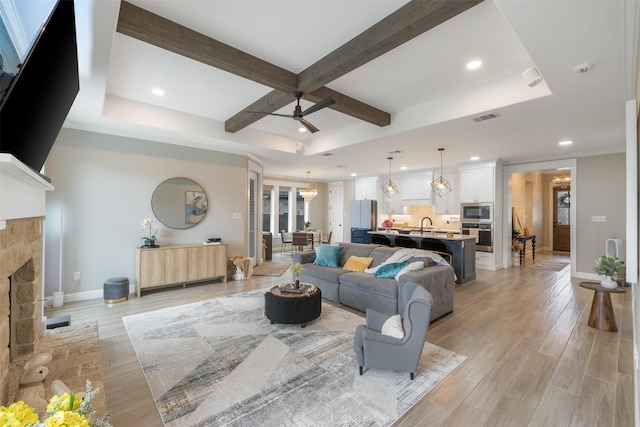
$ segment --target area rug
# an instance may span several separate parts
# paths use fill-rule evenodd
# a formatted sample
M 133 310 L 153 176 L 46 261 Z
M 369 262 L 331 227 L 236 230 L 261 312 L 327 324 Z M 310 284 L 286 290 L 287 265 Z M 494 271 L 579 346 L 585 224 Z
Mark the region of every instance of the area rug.
M 253 276 L 281 276 L 288 268 L 290 264 L 277 262 L 267 261 L 257 266 L 253 270 Z
M 530 267 L 533 269 L 537 269 L 551 271 L 561 271 L 571 263 L 551 260 L 543 260 L 538 262 L 537 262 Z
M 368 370 L 360 377 L 352 348 L 354 330 L 358 324 L 364 323 L 363 317 L 323 302 L 321 316 L 305 326 L 272 324 L 264 316 L 264 289 L 125 317 L 124 322 L 165 426 L 175 427 L 196 426 L 386 426 L 391 424 L 464 361 L 465 357 L 426 342 L 415 380 L 411 381 L 408 373 L 374 370 Z

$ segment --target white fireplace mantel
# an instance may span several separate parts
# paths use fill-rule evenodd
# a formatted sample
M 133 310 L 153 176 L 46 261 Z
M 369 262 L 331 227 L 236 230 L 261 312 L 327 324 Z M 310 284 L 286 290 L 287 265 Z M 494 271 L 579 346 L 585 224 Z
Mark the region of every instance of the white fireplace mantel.
M 6 220 L 45 216 L 46 191 L 54 190 L 54 186 L 40 175 L 32 170 L 12 155 L 7 153 L 0 153 L 0 230 L 6 228 Z

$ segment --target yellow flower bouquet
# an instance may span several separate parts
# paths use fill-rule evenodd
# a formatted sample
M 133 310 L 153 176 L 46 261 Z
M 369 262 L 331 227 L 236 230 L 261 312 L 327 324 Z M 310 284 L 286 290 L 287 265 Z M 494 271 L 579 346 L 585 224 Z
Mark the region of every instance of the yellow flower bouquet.
M 7 407 L 0 406 L 0 426 L 7 427 L 111 427 L 109 413 L 102 417 L 92 418 L 95 414 L 90 400 L 98 393 L 99 389 L 92 390 L 91 381 L 86 381 L 86 394 L 84 398 L 72 393 L 65 393 L 61 396 L 54 395 L 50 400 L 42 420 L 40 420 L 34 408 L 22 401 L 15 402 Z

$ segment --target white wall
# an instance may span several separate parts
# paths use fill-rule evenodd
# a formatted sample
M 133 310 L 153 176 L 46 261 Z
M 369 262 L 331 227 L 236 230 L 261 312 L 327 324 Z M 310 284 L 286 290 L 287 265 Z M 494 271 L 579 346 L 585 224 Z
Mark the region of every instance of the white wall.
M 228 258 L 237 255 L 245 255 L 245 211 L 247 187 L 247 159 L 242 156 L 63 128 L 45 164 L 45 174 L 52 180 L 55 190 L 47 193 L 47 217 L 45 231 L 45 296 L 58 289 L 60 265 L 62 273 L 62 290 L 68 293 L 73 282 L 73 272 L 81 272 L 81 280 L 73 292 L 99 291 L 101 297 L 104 280 L 116 276 L 128 277 L 131 284 L 135 284 L 135 248 L 143 244 L 140 222 L 145 217 L 155 218 L 151 206 L 151 197 L 158 184 L 171 177 L 187 177 L 199 183 L 206 193 L 209 203 L 207 214 L 200 224 L 185 230 L 171 229 L 157 222 L 159 229 L 157 236 L 159 245 L 202 242 L 209 237 L 220 237 L 228 246 Z M 60 264 L 60 215 L 61 211 L 63 216 L 62 259 Z M 233 213 L 241 213 L 243 219 L 233 219 Z
M 577 216 L 575 220 L 578 232 L 578 254 L 576 268 L 578 272 L 588 272 L 593 274 L 593 267 L 597 258 L 605 254 L 605 242 L 607 238 L 620 238 L 626 242 L 626 207 L 625 198 L 626 180 L 625 153 L 616 154 L 582 157 L 577 160 L 577 181 L 579 190 L 576 198 L 571 199 L 577 203 Z M 606 222 L 592 222 L 592 216 L 606 216 Z

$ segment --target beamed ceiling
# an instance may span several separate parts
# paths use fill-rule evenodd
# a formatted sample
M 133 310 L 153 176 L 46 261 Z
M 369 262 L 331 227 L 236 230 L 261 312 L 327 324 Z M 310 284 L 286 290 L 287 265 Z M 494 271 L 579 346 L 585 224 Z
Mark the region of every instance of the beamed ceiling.
M 405 166 L 410 171 L 440 167 L 439 147 L 444 147 L 444 167 L 468 166 L 472 155 L 480 156 L 480 163 L 501 159 L 510 164 L 624 151 L 624 101 L 634 97 L 637 20 L 638 11 L 624 2 L 556 0 L 531 2 L 495 1 L 364 1 L 269 0 L 225 1 L 184 0 L 132 1 L 89 1 L 76 3 L 82 90 L 64 126 L 239 154 L 250 153 L 263 161 L 267 175 L 300 178 L 310 169 L 312 178 L 326 180 L 387 173 L 389 152 L 395 151 L 393 167 Z M 300 133 L 295 120 L 250 111 L 291 115 L 296 103 L 294 91 L 303 91 L 302 110 L 329 97 L 336 103 L 304 117 L 320 131 Z M 528 87 L 520 74 L 529 67 L 536 67 L 545 80 L 535 87 Z M 474 58 L 483 61 L 480 69 L 469 71 L 464 66 Z M 574 69 L 585 62 L 593 64 L 588 73 L 578 74 Z M 574 139 L 570 147 L 558 147 L 558 140 Z M 158 86 L 166 92 L 161 98 L 150 94 Z M 498 118 L 481 121 L 472 119 L 489 114 Z

